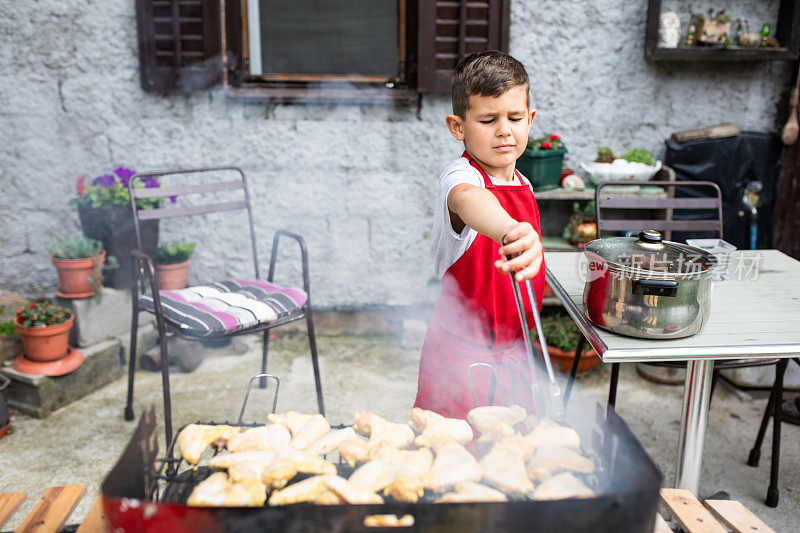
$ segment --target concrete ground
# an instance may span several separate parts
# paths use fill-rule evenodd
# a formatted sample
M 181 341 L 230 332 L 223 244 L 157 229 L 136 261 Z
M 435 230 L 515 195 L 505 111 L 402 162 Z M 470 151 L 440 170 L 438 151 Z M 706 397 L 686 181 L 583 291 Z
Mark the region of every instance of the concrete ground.
M 69 520 L 69 524 L 81 521 L 98 495 L 100 483 L 117 459 L 134 429 L 134 422 L 125 422 L 122 416 L 127 380 L 126 376 L 41 420 L 12 413 L 12 432 L 0 440 L 0 492 L 27 492 L 29 496 L 4 529 L 15 529 L 49 485 L 88 484 L 87 493 Z M 701 498 L 724 489 L 777 531 L 800 531 L 800 427 L 786 426 L 783 431 L 779 507 L 772 509 L 763 504 L 768 483 L 771 448 L 771 430 L 766 437 L 758 469 L 745 465 L 766 403 L 766 395 L 753 396 L 735 392 L 721 385 L 715 393 L 706 435 L 700 493 Z M 319 335 L 318 340 L 324 395 L 331 423 L 351 423 L 354 411 L 372 410 L 395 422 L 405 420 L 415 396 L 419 349 L 402 349 L 399 335 Z M 192 421 L 236 421 L 248 380 L 260 367 L 260 345 L 257 338 L 244 338 L 241 344 L 207 353 L 201 366 L 192 373 L 171 373 L 175 428 Z M 638 377 L 633 365 L 622 365 L 617 408 L 664 474 L 664 487 L 672 484 L 679 429 L 682 387 L 655 384 Z M 281 377 L 278 410 L 316 411 L 316 402 L 306 333 L 280 331 L 270 346 L 270 371 Z M 594 409 L 597 402 L 605 402 L 610 369 L 600 364 L 591 375 L 578 380 L 570 410 Z M 141 370 L 136 373 L 136 414 L 155 404 L 161 421 L 161 374 Z M 263 421 L 272 400 L 261 389 L 254 389 L 245 419 Z

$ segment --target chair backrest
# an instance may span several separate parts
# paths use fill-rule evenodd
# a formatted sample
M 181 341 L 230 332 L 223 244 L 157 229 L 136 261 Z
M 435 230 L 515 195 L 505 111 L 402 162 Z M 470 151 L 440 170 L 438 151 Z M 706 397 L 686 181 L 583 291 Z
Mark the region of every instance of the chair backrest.
M 606 188 L 617 186 L 631 187 L 631 181 L 609 181 L 598 184 L 595 195 L 598 238 L 605 232 L 652 229 L 661 231 L 668 240 L 672 231 L 715 232 L 721 240 L 723 236 L 722 197 L 720 187 L 713 182 L 703 181 L 649 181 L 644 183 L 648 186 L 660 186 L 666 188 L 666 195 L 649 197 L 615 192 Z M 674 197 L 674 191 L 676 187 L 704 188 L 711 193 L 711 197 Z M 676 220 L 672 218 L 675 210 L 707 211 L 708 217 L 703 219 L 690 219 Z M 625 218 L 621 210 L 634 210 L 637 214 L 633 217 Z M 615 210 L 616 217 L 608 217 Z
M 142 244 L 139 221 L 206 214 L 215 212 L 247 210 L 255 275 L 256 279 L 260 279 L 253 211 L 245 174 L 240 168 L 231 166 L 223 166 L 136 173 L 130 178 L 128 186 L 138 247 L 142 252 Z M 136 182 L 144 182 L 149 178 L 181 174 L 190 174 L 221 173 L 238 173 L 238 178 L 232 180 L 208 182 L 191 185 L 165 186 L 145 188 L 135 188 Z M 168 206 L 167 198 L 174 196 L 181 197 L 240 190 L 243 197 L 239 200 L 222 202 L 212 201 L 186 206 Z M 136 199 L 163 199 L 161 206 L 153 209 L 143 210 L 136 209 Z

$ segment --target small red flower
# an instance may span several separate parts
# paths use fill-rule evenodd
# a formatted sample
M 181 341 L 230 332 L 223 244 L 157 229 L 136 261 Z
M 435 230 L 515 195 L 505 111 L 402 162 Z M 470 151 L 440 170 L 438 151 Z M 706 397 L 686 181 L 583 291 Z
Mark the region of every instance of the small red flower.
M 545 141 L 541 143 L 542 150 L 543 149 L 548 149 L 552 148 L 552 144 L 548 141 Z
M 549 139 L 553 141 L 559 141 L 560 139 L 560 137 L 558 135 L 552 134 L 550 136 L 549 134 Z
M 34 303 L 32 303 L 28 305 L 27 308 L 35 308 L 36 306 L 36 304 Z
M 77 196 L 79 197 L 83 197 L 85 193 L 85 178 L 83 177 L 78 177 L 76 181 L 76 188 Z

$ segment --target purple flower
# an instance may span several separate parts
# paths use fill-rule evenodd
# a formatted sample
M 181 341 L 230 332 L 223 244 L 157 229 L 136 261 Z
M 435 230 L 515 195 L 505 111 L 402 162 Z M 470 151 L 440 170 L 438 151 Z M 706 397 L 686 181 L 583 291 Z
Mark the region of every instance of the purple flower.
M 101 188 L 106 188 L 110 187 L 114 185 L 116 181 L 116 179 L 113 175 L 109 174 L 104 174 L 104 175 L 96 177 L 92 182 L 93 185 L 97 185 Z
M 169 197 L 171 203 L 175 204 L 177 201 L 177 196 L 173 196 L 175 195 Z
M 127 168 L 119 167 L 114 170 L 114 172 L 120 179 L 123 186 L 127 189 L 130 177 L 134 175 L 135 171 Z
M 160 184 L 157 178 L 153 177 L 149 178 L 145 181 L 145 187 L 148 188 L 156 188 L 160 187 Z

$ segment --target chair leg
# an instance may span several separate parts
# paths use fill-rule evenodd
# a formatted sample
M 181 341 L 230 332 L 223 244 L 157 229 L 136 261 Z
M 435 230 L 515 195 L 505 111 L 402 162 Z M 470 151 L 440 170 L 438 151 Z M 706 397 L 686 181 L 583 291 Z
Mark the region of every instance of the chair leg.
M 760 458 L 760 454 L 761 448 L 768 424 L 773 412 L 773 405 L 775 394 L 775 387 L 773 383 L 773 388 L 771 389 L 768 401 L 760 426 L 755 443 L 750 452 L 747 464 L 754 467 L 758 466 Z
M 168 340 L 165 329 L 159 331 L 160 361 L 162 376 L 162 388 L 164 407 L 164 417 L 166 440 L 165 447 L 169 447 L 172 441 L 173 431 L 172 427 L 171 406 L 171 396 L 169 378 L 169 371 Z
M 617 388 L 619 373 L 620 363 L 612 363 L 612 367 L 609 391 L 608 404 L 613 407 L 615 407 Z
M 138 310 L 134 308 L 132 313 L 130 345 L 129 354 L 128 384 L 127 397 L 127 402 L 124 411 L 124 420 L 129 421 L 134 420 L 133 404 L 134 390 L 134 380 L 136 365 L 137 354 L 138 320 Z
M 581 335 L 577 346 L 575 352 L 569 376 L 569 379 L 566 386 L 564 397 L 564 407 L 566 410 L 571 393 L 572 388 L 577 372 L 578 367 L 585 348 L 586 341 L 585 337 Z
M 316 341 L 311 309 L 309 308 L 306 314 L 307 329 L 314 373 L 316 390 L 319 412 L 324 416 L 325 412 L 321 382 L 318 362 Z
M 262 374 L 267 372 L 268 352 L 269 345 L 270 329 L 263 330 L 262 353 L 262 359 L 261 372 Z M 266 388 L 267 384 L 267 381 L 265 377 L 261 377 L 259 380 L 259 387 L 262 389 Z
M 777 486 L 779 470 L 781 426 L 781 422 L 783 414 L 782 397 L 783 381 L 788 362 L 788 359 L 781 359 L 778 363 L 776 369 L 776 378 L 774 388 L 773 415 L 773 438 L 770 477 L 770 481 L 765 502 L 768 507 L 777 507 L 779 498 L 779 491 Z

